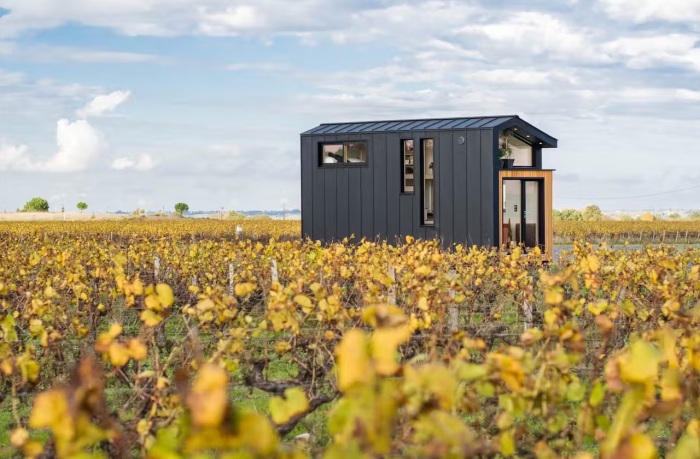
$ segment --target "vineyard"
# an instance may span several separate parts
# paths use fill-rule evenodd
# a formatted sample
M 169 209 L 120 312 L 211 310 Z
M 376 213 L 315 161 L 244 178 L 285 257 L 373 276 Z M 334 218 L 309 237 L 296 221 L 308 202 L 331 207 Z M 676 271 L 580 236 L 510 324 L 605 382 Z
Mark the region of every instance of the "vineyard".
M 435 241 L 408 240 L 397 246 L 376 242 L 322 244 L 299 240 L 299 222 L 247 221 L 240 222 L 183 220 L 163 222 L 0 223 L 0 457 L 123 458 L 304 458 L 453 457 L 700 458 L 700 249 L 653 245 L 621 251 L 577 241 L 568 254 L 545 265 L 540 253 L 456 246 L 445 250 Z
M 599 242 L 620 243 L 628 242 L 632 244 L 652 243 L 693 244 L 700 244 L 700 221 L 591 221 L 554 221 L 554 227 L 555 243 L 570 243 L 577 240 L 583 240 Z

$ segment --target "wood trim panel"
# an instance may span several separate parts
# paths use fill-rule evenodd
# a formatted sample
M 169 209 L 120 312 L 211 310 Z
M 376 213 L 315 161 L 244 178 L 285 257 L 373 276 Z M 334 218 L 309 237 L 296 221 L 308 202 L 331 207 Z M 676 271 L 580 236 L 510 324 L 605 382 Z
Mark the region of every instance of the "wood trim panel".
M 503 224 L 502 220 L 503 216 L 502 212 L 503 192 L 503 178 L 509 178 L 534 179 L 542 179 L 544 183 L 544 205 L 542 211 L 544 212 L 545 258 L 551 258 L 553 249 L 553 186 L 552 181 L 553 175 L 553 171 L 549 170 L 525 170 L 509 169 L 509 170 L 499 170 L 498 192 L 499 220 L 498 230 L 499 236 L 499 245 L 503 243 L 503 238 L 501 229 Z

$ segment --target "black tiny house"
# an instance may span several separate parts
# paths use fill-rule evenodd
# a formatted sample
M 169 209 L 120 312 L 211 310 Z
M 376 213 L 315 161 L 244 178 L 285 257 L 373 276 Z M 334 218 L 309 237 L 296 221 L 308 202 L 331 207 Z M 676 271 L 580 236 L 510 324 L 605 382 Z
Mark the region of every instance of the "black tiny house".
M 440 238 L 445 245 L 460 243 L 469 245 L 492 246 L 512 242 L 541 247 L 546 253 L 552 254 L 552 170 L 542 169 L 542 148 L 556 148 L 557 140 L 516 116 L 508 116 L 332 123 L 322 124 L 301 134 L 301 204 L 303 236 L 322 241 L 341 240 L 346 237 L 384 238 L 392 242 L 409 235 L 419 238 Z M 499 153 L 508 153 L 512 161 L 502 161 Z

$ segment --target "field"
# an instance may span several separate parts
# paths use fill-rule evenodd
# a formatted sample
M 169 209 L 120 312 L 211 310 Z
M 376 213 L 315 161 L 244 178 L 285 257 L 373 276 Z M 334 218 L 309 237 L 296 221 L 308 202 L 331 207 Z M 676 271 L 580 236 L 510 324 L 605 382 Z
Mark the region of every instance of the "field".
M 299 222 L 243 221 L 243 235 L 235 236 L 236 222 L 181 219 L 170 221 L 26 222 L 0 223 L 0 444 L 0 457 L 149 457 L 153 458 L 258 457 L 376 458 L 381 457 L 600 457 L 607 458 L 700 457 L 700 249 L 656 244 L 620 251 L 575 241 L 567 255 L 545 264 L 537 250 L 527 254 L 458 246 L 443 250 L 436 242 L 408 240 L 396 247 L 379 242 L 323 245 L 299 239 Z
M 554 228 L 555 243 L 561 243 L 568 244 L 577 240 L 585 240 L 593 242 L 623 243 L 628 242 L 632 244 L 650 243 L 695 244 L 700 243 L 700 221 L 601 221 L 597 222 L 577 221 L 554 221 Z

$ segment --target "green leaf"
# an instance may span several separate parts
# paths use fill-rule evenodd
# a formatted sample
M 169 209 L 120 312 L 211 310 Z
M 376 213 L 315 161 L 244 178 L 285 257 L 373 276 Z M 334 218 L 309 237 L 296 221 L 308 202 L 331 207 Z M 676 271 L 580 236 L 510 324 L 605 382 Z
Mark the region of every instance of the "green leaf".
M 290 388 L 285 390 L 284 394 L 285 398 L 277 397 L 273 397 L 270 401 L 270 410 L 273 421 L 277 424 L 283 424 L 287 422 L 292 418 L 307 411 L 309 408 L 309 404 L 305 393 L 302 388 L 295 387 L 297 388 Z
M 586 387 L 579 381 L 581 380 L 576 379 L 569 384 L 567 388 L 566 396 L 567 400 L 574 402 L 578 402 L 582 400 L 585 396 L 586 392 Z
M 515 452 L 515 445 L 512 433 L 510 431 L 506 431 L 501 434 L 500 439 L 500 452 L 506 457 L 512 456 Z
M 600 382 L 596 382 L 592 390 L 589 398 L 589 402 L 591 406 L 596 407 L 605 399 L 606 389 L 603 383 L 599 381 Z
M 485 365 L 471 364 L 464 364 L 459 367 L 458 372 L 458 376 L 461 380 L 466 381 L 470 381 L 486 377 L 489 373 Z

